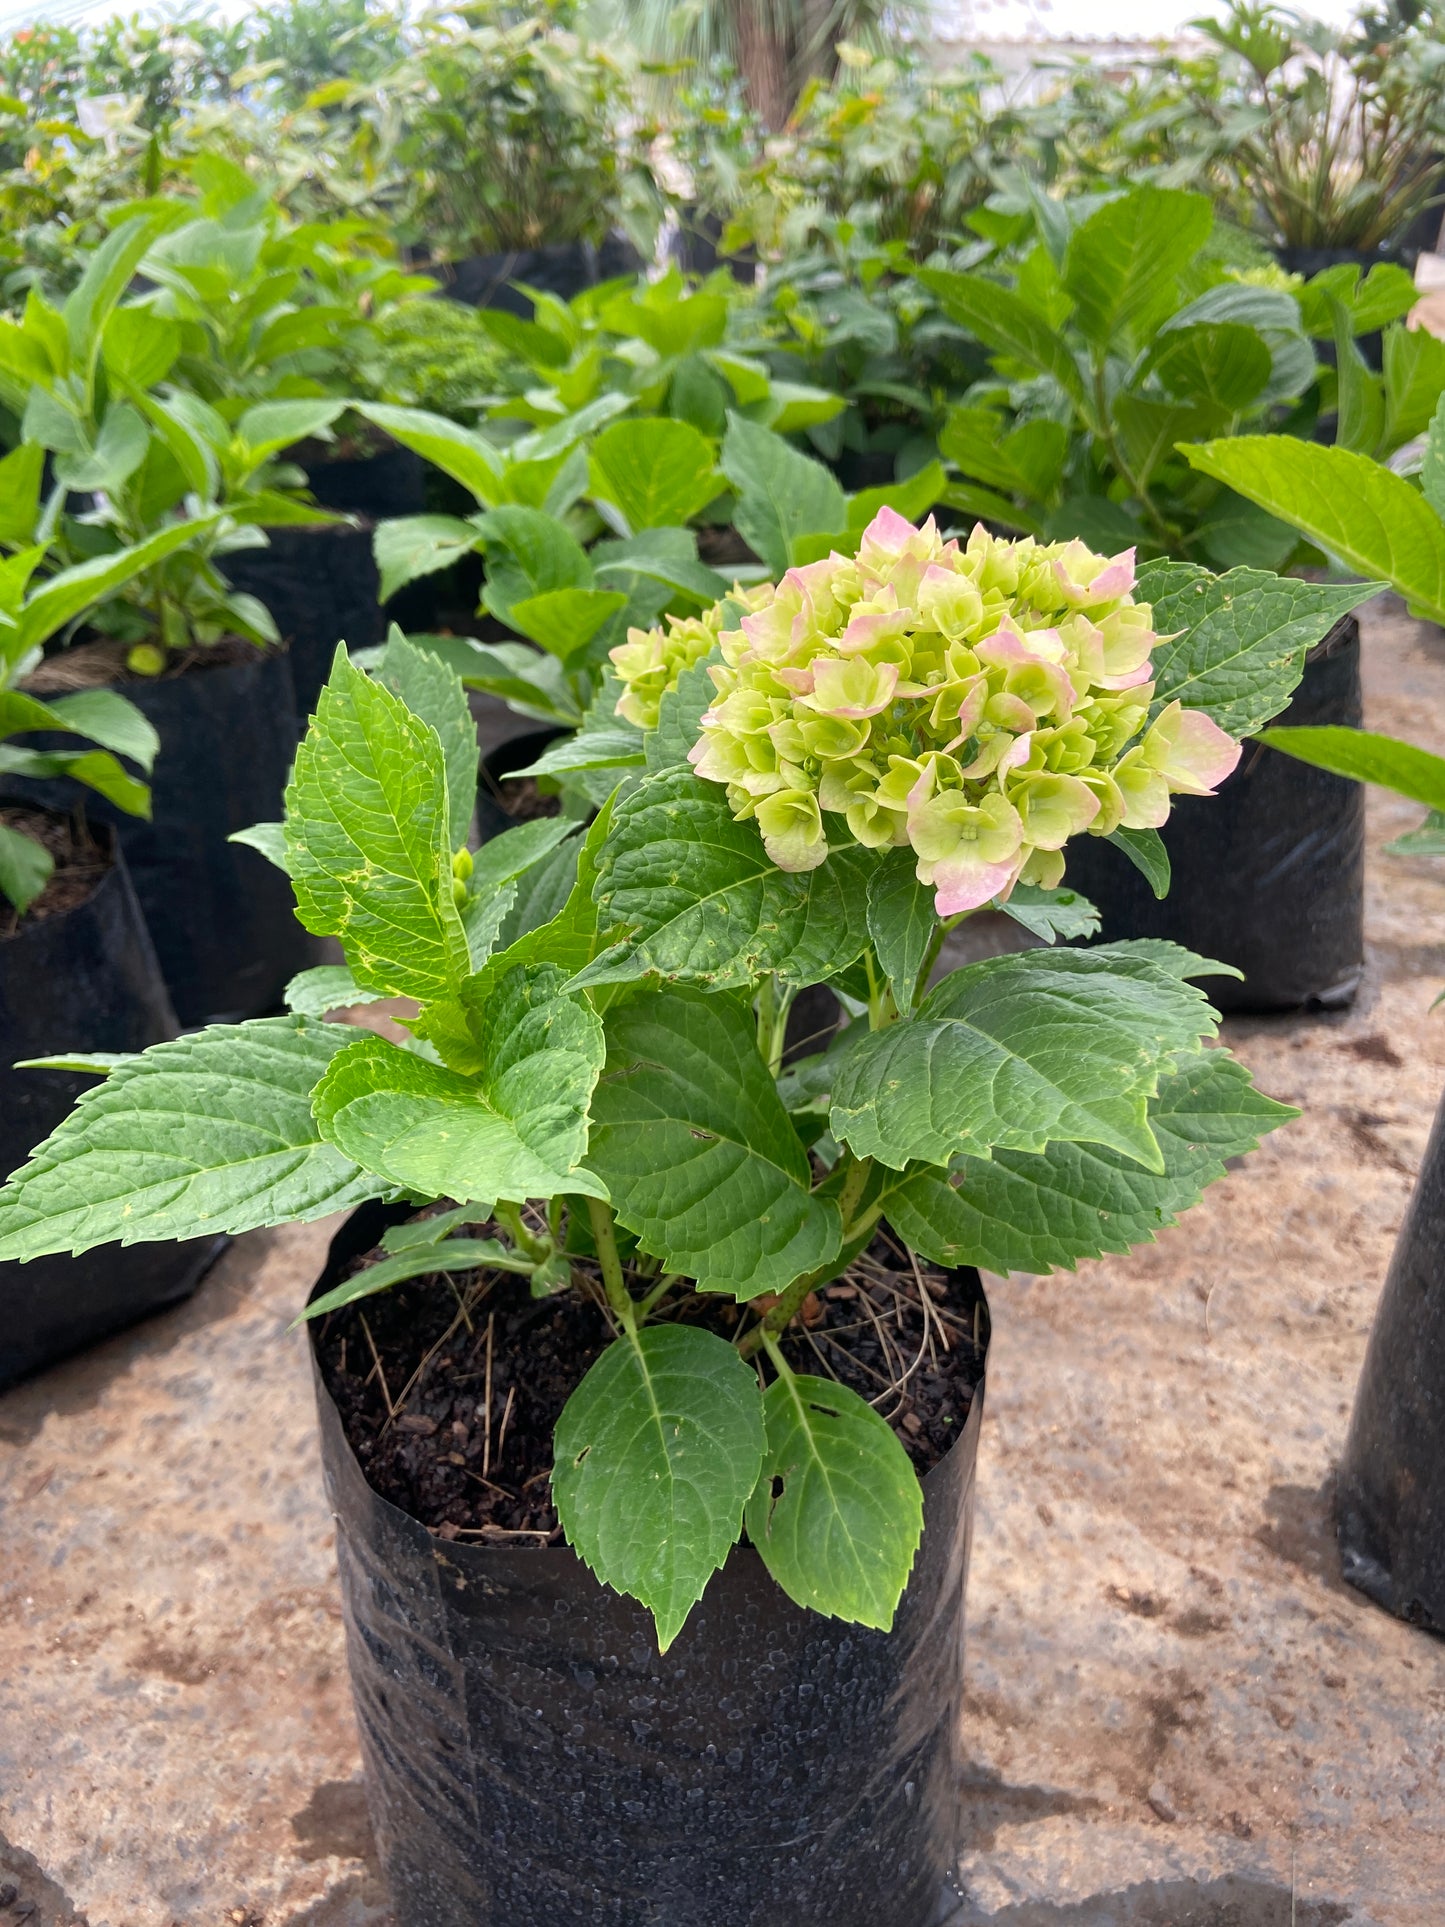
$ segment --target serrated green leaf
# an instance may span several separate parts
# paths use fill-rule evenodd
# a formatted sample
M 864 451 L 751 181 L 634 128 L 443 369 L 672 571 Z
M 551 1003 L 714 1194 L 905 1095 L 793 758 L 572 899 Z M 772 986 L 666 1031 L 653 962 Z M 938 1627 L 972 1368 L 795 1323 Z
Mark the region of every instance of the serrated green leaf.
M 701 716 L 717 695 L 709 673 L 709 666 L 720 657 L 712 651 L 707 657 L 680 673 L 675 688 L 665 693 L 660 702 L 657 728 L 644 735 L 646 766 L 653 773 L 686 764 L 688 753 L 698 739 Z
M 450 566 L 480 545 L 477 527 L 459 518 L 438 514 L 424 514 L 381 521 L 374 530 L 372 547 L 380 577 L 379 598 L 384 602 L 409 583 Z
M 1283 710 L 1303 674 L 1306 653 L 1345 615 L 1376 592 L 1380 585 L 1313 583 L 1250 569 L 1235 569 L 1220 577 L 1187 564 L 1150 562 L 1139 571 L 1138 595 L 1153 606 L 1155 628 L 1165 639 L 1156 645 L 1151 662 L 1157 709 L 1174 700 L 1204 712 L 1236 740 L 1252 734 Z
M 819 463 L 796 450 L 775 433 L 734 413 L 730 416 L 721 456 L 722 470 L 739 495 L 733 522 L 739 534 L 778 576 L 794 562 L 794 546 L 800 537 L 843 532 L 848 522 L 846 497 L 833 474 Z
M 551 746 L 526 768 L 511 773 L 520 777 L 594 770 L 619 770 L 629 767 L 642 767 L 646 761 L 644 736 L 639 730 L 624 723 L 587 727 Z
M 752 1021 L 731 999 L 678 990 L 624 1002 L 607 1015 L 608 1064 L 593 1099 L 590 1163 L 607 1184 L 617 1216 L 667 1268 L 696 1279 L 698 1290 L 729 1292 L 742 1301 L 783 1287 L 837 1255 L 842 1231 L 836 1204 L 811 1194 L 809 1166 L 759 1053 Z
M 630 535 L 646 529 L 687 525 L 720 491 L 724 483 L 715 466 L 714 443 L 686 421 L 657 418 L 614 422 L 595 438 L 589 456 L 589 490 L 593 498 L 611 504 L 620 514 Z
M 1261 397 L 1272 375 L 1273 361 L 1269 348 L 1256 329 L 1236 321 L 1218 321 L 1177 328 L 1160 335 L 1149 361 L 1150 371 L 1170 394 L 1213 405 L 1237 415 Z
M 505 454 L 483 436 L 426 410 L 356 401 L 354 409 L 402 445 L 415 451 L 469 490 L 480 504 L 489 507 L 504 499 Z
M 1367 577 L 1384 579 L 1418 612 L 1437 622 L 1445 622 L 1445 529 L 1438 514 L 1406 480 L 1368 458 L 1345 449 L 1324 447 L 1283 435 L 1236 437 L 1183 449 L 1190 463 L 1297 529 L 1330 554 Z
M 560 661 L 524 643 L 485 644 L 466 637 L 412 636 L 411 641 L 441 658 L 461 676 L 465 687 L 497 696 L 519 713 L 576 727 L 583 715 Z
M 1203 995 L 1178 974 L 1187 966 L 1207 971 L 1211 966 L 1176 949 L 1117 944 L 1087 950 L 1036 950 L 984 960 L 952 974 L 933 989 L 913 1017 L 863 1039 L 842 1061 L 834 1081 L 831 1129 L 859 1156 L 872 1156 L 898 1170 L 915 1158 L 941 1165 L 962 1154 L 986 1155 L 991 1148 L 1042 1151 L 1051 1140 L 1102 1143 L 1156 1171 L 1161 1158 L 1147 1121 L 1147 1101 L 1177 1057 L 1194 1052 L 1216 1021 Z
M 1077 941 L 1097 934 L 1100 927 L 1099 913 L 1095 905 L 1079 893 L 1069 888 L 1050 889 L 1020 884 L 1015 886 L 1007 901 L 999 907 L 1014 920 L 1050 945 L 1058 940 Z
M 284 1001 L 291 1014 L 322 1019 L 329 1011 L 365 1005 L 384 1000 L 383 993 L 359 987 L 346 965 L 321 965 L 300 972 L 289 981 L 284 992 Z
M 301 922 L 315 934 L 339 936 L 357 983 L 389 995 L 442 996 L 468 975 L 471 967 L 466 935 L 453 896 L 447 771 L 440 738 L 386 689 L 352 665 L 339 647 L 330 680 L 321 693 L 287 791 L 286 849 Z
M 1421 488 L 1425 499 L 1438 518 L 1445 518 L 1445 395 L 1442 396 L 1430 421 L 1425 449 L 1422 457 L 1420 475 Z
M 585 1002 L 558 994 L 565 974 L 554 965 L 511 970 L 499 983 L 477 1025 L 480 1074 L 466 1077 L 373 1035 L 363 1035 L 338 1057 L 314 1096 L 317 1127 L 344 1155 L 396 1185 L 429 1197 L 448 1196 L 462 1202 L 547 1198 L 563 1192 L 603 1197 L 604 1187 L 579 1165 L 587 1150 L 588 1106 L 605 1054 L 601 1024 Z
M 763 1409 L 756 1377 L 722 1338 L 691 1326 L 659 1324 L 628 1335 L 607 1349 L 569 1399 L 556 1426 L 552 1493 L 569 1542 L 601 1582 L 640 1600 L 655 1617 L 660 1650 L 666 1651 L 738 1537 L 744 1506 L 756 1483 L 764 1448 Z
M 1383 447 L 1388 453 L 1427 431 L 1445 392 L 1445 342 L 1424 328 L 1390 328 L 1383 338 L 1383 366 L 1387 414 Z
M 721 787 L 701 782 L 685 767 L 652 775 L 615 807 L 612 833 L 599 853 L 595 898 L 604 923 L 631 931 L 624 950 L 608 964 L 599 959 L 587 982 L 624 981 L 649 972 L 718 989 L 742 985 L 771 970 L 790 983 L 817 982 L 834 975 L 860 955 L 868 940 L 865 884 L 874 859 L 861 849 L 839 850 L 813 872 L 790 875 L 772 865 L 753 822 L 735 823 Z
M 744 1515 L 750 1540 L 775 1581 L 795 1604 L 841 1620 L 888 1631 L 911 1571 L 924 1528 L 921 1486 L 909 1458 L 888 1424 L 857 1393 L 829 1379 L 793 1375 L 775 1380 L 764 1396 L 766 1449 L 761 1473 Z
M 550 590 L 510 602 L 501 619 L 563 662 L 587 647 L 612 617 L 625 607 L 628 599 L 621 591 L 570 587 Z
M 373 676 L 396 696 L 416 719 L 435 730 L 442 747 L 448 798 L 448 838 L 453 851 L 465 844 L 475 805 L 479 756 L 477 731 L 461 680 L 438 656 L 411 643 L 394 624 Z
M 1077 404 L 1084 400 L 1084 384 L 1079 367 L 1060 333 L 1014 292 L 980 275 L 923 267 L 915 271 L 915 278 L 933 293 L 948 316 L 970 332 L 995 353 L 1022 360 L 1038 372 L 1051 375 Z
M 1155 187 L 1147 181 L 1099 207 L 1071 232 L 1061 277 L 1075 304 L 1075 321 L 1097 347 L 1114 350 L 1122 332 L 1145 336 L 1174 303 L 1178 280 L 1208 238 L 1213 222 L 1213 209 L 1204 195 Z
M 1301 761 L 1343 777 L 1379 785 L 1435 811 L 1445 810 L 1445 758 L 1385 735 L 1342 726 L 1319 725 L 1272 728 L 1260 731 L 1259 740 Z
M 111 1240 L 131 1243 L 184 1238 L 315 1219 L 383 1194 L 386 1188 L 323 1140 L 312 1121 L 311 1094 L 335 1056 L 354 1040 L 354 1030 L 297 1016 L 212 1027 L 151 1048 L 112 1069 L 104 1083 L 82 1094 L 73 1111 L 0 1193 L 0 1259 L 23 1259 L 60 1251 L 81 1252 Z
M 895 1005 L 905 1015 L 911 1010 L 921 970 L 938 927 L 931 888 L 918 883 L 916 858 L 910 849 L 901 848 L 888 851 L 869 877 L 867 887 L 867 923 L 876 957 L 889 981 Z
M 991 1159 L 964 1158 L 949 1176 L 937 1169 L 914 1169 L 885 1193 L 882 1206 L 896 1233 L 913 1249 L 937 1263 L 1040 1274 L 1147 1242 L 1197 1202 L 1206 1186 L 1225 1175 L 1225 1160 L 1253 1151 L 1261 1136 L 1299 1113 L 1255 1091 L 1248 1072 L 1224 1051 L 1210 1049 L 1161 1079 L 1158 1095 L 1149 1104 L 1149 1122 L 1163 1155 L 1164 1170 L 1157 1174 L 1102 1146 L 1056 1142 L 1038 1156 L 997 1150 Z

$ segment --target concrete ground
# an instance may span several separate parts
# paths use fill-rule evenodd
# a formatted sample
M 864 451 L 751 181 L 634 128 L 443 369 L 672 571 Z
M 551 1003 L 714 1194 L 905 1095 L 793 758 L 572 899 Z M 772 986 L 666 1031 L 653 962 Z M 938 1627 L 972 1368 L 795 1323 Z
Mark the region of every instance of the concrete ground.
M 1445 1920 L 1445 1644 L 1393 1621 L 1340 1582 L 1329 1488 L 1371 1315 L 1445 1074 L 1445 1015 L 1427 1009 L 1445 974 L 1445 865 L 1373 857 L 1369 881 L 1369 980 L 1355 1009 L 1338 1017 L 1232 1023 L 1229 1037 L 1266 1089 L 1305 1111 L 1156 1246 L 1055 1279 L 999 1279 L 980 1476 L 959 1927 L 1437 1927 Z M 329 1519 L 321 1496 L 303 1340 L 286 1329 L 322 1259 L 330 1225 L 242 1238 L 188 1305 L 0 1399 L 0 1920 L 36 1927 L 428 1927 L 391 1921 L 372 1858 L 345 1675 Z M 1445 638 L 1385 606 L 1367 624 L 1368 719 L 1430 746 L 1445 740 Z M 1420 812 L 1371 794 L 1372 847 L 1410 825 Z

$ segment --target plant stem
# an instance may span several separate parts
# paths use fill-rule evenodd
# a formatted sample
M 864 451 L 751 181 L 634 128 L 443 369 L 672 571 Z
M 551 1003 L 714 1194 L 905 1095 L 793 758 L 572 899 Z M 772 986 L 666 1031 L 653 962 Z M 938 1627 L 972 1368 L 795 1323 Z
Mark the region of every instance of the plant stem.
M 637 1305 L 637 1313 L 640 1321 L 645 1321 L 658 1302 L 681 1281 L 681 1275 L 668 1273 L 664 1275 Z
M 522 1219 L 519 1205 L 511 1202 L 497 1201 L 493 1215 L 504 1225 L 517 1249 L 533 1262 L 539 1262 L 548 1255 L 546 1247 L 529 1232 Z
M 788 1015 L 797 991 L 780 985 L 775 973 L 768 973 L 763 979 L 759 990 L 757 1023 L 759 1051 L 772 1076 L 775 1080 L 781 1071 Z
M 613 1217 L 609 1206 L 597 1199 L 588 1198 L 588 1210 L 609 1304 L 623 1328 L 629 1335 L 635 1333 L 637 1322 L 637 1309 L 625 1285 L 616 1240 Z
M 836 1275 L 839 1266 L 833 1261 L 829 1261 L 792 1282 L 765 1317 L 738 1341 L 737 1348 L 743 1359 L 751 1358 L 760 1347 L 790 1324 L 810 1292 Z M 838 1198 L 838 1206 L 843 1225 L 842 1241 L 845 1246 L 857 1235 L 861 1222 L 871 1221 L 877 1214 L 866 1214 L 863 1221 L 855 1223 L 854 1216 L 872 1170 L 872 1158 L 854 1159 L 851 1153 L 844 1153 L 850 1160 Z

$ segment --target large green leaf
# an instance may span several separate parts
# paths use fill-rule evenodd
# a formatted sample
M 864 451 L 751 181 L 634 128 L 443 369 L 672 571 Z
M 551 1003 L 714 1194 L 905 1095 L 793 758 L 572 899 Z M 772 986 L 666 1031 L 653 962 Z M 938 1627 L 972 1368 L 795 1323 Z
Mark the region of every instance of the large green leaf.
M 101 1243 L 162 1241 L 309 1220 L 350 1207 L 386 1189 L 322 1139 L 313 1122 L 310 1096 L 336 1054 L 352 1042 L 354 1030 L 296 1016 L 209 1028 L 151 1048 L 113 1068 L 104 1083 L 82 1094 L 72 1112 L 0 1193 L 0 1259 L 23 1259 L 59 1251 L 79 1253 Z
M 1201 993 L 1183 981 L 1183 970 L 1206 971 L 1211 966 L 1170 945 L 1116 943 L 1086 951 L 1046 950 L 993 958 L 957 971 L 936 986 L 912 1018 L 870 1035 L 845 1056 L 834 1084 L 831 1122 L 834 1135 L 855 1151 L 901 1170 L 913 1158 L 944 1165 L 960 1154 L 986 1154 L 991 1148 L 1038 1151 L 1054 1140 L 1105 1144 L 1157 1172 L 1161 1158 L 1147 1121 L 1147 1104 L 1161 1074 L 1212 1030 L 1214 1017 Z
M 883 1198 L 885 1213 L 899 1236 L 913 1249 L 943 1265 L 975 1264 L 998 1272 L 1043 1273 L 1147 1242 L 1197 1202 L 1205 1187 L 1225 1175 L 1225 1160 L 1253 1151 L 1261 1136 L 1299 1113 L 1255 1091 L 1248 1072 L 1223 1050 L 1201 1052 L 1161 1079 L 1158 1095 L 1149 1104 L 1149 1120 L 1165 1161 L 1162 1173 L 1152 1173 L 1116 1152 L 1097 1145 L 1054 1143 L 1038 1156 L 997 1150 L 991 1160 L 964 1157 L 949 1176 L 937 1169 L 917 1168 L 892 1185 Z
M 221 517 L 212 512 L 165 528 L 132 547 L 61 570 L 48 578 L 30 595 L 19 618 L 17 640 L 21 652 L 41 644 L 88 609 L 106 599 L 143 572 L 213 530 Z
M 92 789 L 130 814 L 150 818 L 151 794 L 148 786 L 131 775 L 112 753 L 98 750 L 33 750 L 0 744 L 0 776 L 11 774 L 40 780 L 66 778 Z
M 461 1202 L 546 1198 L 564 1192 L 603 1196 L 603 1188 L 591 1174 L 578 1168 L 587 1149 L 588 1103 L 605 1055 L 601 1023 L 584 1001 L 557 994 L 566 974 L 553 964 L 512 970 L 502 979 L 478 1022 L 479 1076 L 464 1076 L 369 1033 L 338 1056 L 314 1096 L 315 1115 L 322 1134 L 349 1158 L 393 1184 L 425 1196 L 449 1196 Z
M 1016 294 L 981 275 L 921 267 L 915 277 L 936 296 L 946 313 L 996 353 L 1022 361 L 1037 371 L 1051 376 L 1077 404 L 1084 400 L 1084 383 L 1078 364 L 1060 333 L 1039 313 Z
M 588 588 L 566 587 L 510 601 L 503 619 L 528 639 L 564 662 L 588 646 L 613 616 L 626 606 L 627 596 L 619 591 Z M 488 594 L 487 607 L 494 606 Z
M 1261 398 L 1271 378 L 1273 362 L 1269 347 L 1256 329 L 1236 321 L 1214 321 L 1171 330 L 1158 336 L 1149 363 L 1150 370 L 1170 394 L 1213 405 L 1235 415 Z
M 1385 735 L 1347 727 L 1325 726 L 1289 726 L 1261 731 L 1259 740 L 1299 760 L 1341 776 L 1380 785 L 1434 810 L 1445 810 L 1445 758 Z
M 631 933 L 623 951 L 599 959 L 588 982 L 623 981 L 649 972 L 718 989 L 744 984 L 771 970 L 794 984 L 831 977 L 860 955 L 867 942 L 866 879 L 875 859 L 856 847 L 834 853 L 820 868 L 803 874 L 783 873 L 769 859 L 755 823 L 734 821 L 722 788 L 698 781 L 685 766 L 651 776 L 616 806 L 612 834 L 599 854 L 596 901 L 606 923 L 625 926 Z
M 312 933 L 339 936 L 355 978 L 365 988 L 426 999 L 446 993 L 471 971 L 468 944 L 453 894 L 447 766 L 438 732 L 418 719 L 387 689 L 357 669 L 341 647 L 300 751 L 287 795 L 286 848 L 301 921 Z
M 443 514 L 423 514 L 386 520 L 378 524 L 373 534 L 373 552 L 380 576 L 379 595 L 384 602 L 413 580 L 449 567 L 480 544 L 478 527 L 466 520 Z
M 411 637 L 414 643 L 441 657 L 463 678 L 464 686 L 497 696 L 519 712 L 574 726 L 582 721 L 582 712 L 559 661 L 523 643 L 484 644 L 468 637 L 425 635 Z
M 628 536 L 644 529 L 686 525 L 717 495 L 724 484 L 715 467 L 714 443 L 685 421 L 657 418 L 614 422 L 595 439 L 590 452 L 589 490 L 593 498 L 609 504 L 620 513 Z
M 744 1513 L 749 1537 L 771 1575 L 794 1602 L 813 1611 L 885 1631 L 890 1629 L 923 1533 L 922 1488 L 908 1456 L 887 1423 L 858 1394 L 833 1380 L 796 1375 L 777 1379 L 764 1395 L 766 1447 L 761 1475 Z
M 1257 333 L 1269 348 L 1273 362 L 1270 379 L 1258 401 L 1260 406 L 1301 395 L 1315 377 L 1316 361 L 1314 350 L 1302 330 L 1298 303 L 1291 292 L 1228 280 L 1209 288 L 1170 316 L 1160 329 L 1160 340 L 1176 329 L 1216 323 L 1242 323 Z
M 1146 183 L 1104 204 L 1074 229 L 1069 240 L 1061 279 L 1075 303 L 1075 320 L 1097 350 L 1116 351 L 1120 334 L 1146 335 L 1173 303 L 1177 281 L 1207 239 L 1214 221 L 1211 204 L 1204 195 L 1154 187 Z
M 794 546 L 800 537 L 843 532 L 848 522 L 846 497 L 830 470 L 792 447 L 779 436 L 737 414 L 731 414 L 721 457 L 721 467 L 739 495 L 733 521 L 739 534 L 778 576 L 794 562 Z
M 138 708 L 118 692 L 110 689 L 90 689 L 57 698 L 45 705 L 50 716 L 59 727 L 84 735 L 105 748 L 127 757 L 148 773 L 160 748 L 160 738 L 154 727 Z
M 738 1537 L 744 1506 L 756 1483 L 764 1449 L 763 1408 L 756 1377 L 723 1339 L 691 1326 L 660 1324 L 626 1336 L 606 1350 L 569 1399 L 556 1426 L 552 1493 L 569 1542 L 601 1582 L 640 1600 L 654 1615 L 660 1650 L 666 1651 Z
M 1367 577 L 1386 579 L 1416 612 L 1445 623 L 1445 529 L 1438 514 L 1408 482 L 1369 458 L 1343 449 L 1324 447 L 1282 435 L 1231 438 L 1183 449 L 1189 462 L 1297 529 L 1328 552 Z
M 608 1185 L 617 1216 L 667 1268 L 695 1279 L 699 1290 L 729 1292 L 741 1300 L 777 1290 L 837 1255 L 842 1230 L 836 1204 L 812 1195 L 808 1162 L 758 1050 L 752 1018 L 733 999 L 677 990 L 624 1002 L 607 1015 L 608 1065 L 594 1097 L 590 1163 Z
M 1384 335 L 1383 358 L 1386 405 L 1385 447 L 1389 451 L 1426 432 L 1445 392 L 1445 342 L 1423 327 L 1415 329 L 1393 328 Z
M 1153 605 L 1155 630 L 1165 639 L 1156 646 L 1152 660 L 1158 708 L 1177 698 L 1187 707 L 1202 710 L 1236 739 L 1252 734 L 1284 708 L 1303 673 L 1306 654 L 1342 617 L 1378 590 L 1378 583 L 1334 585 L 1281 577 L 1265 571 L 1236 569 L 1217 577 L 1188 563 L 1147 563 L 1140 571 L 1137 596 Z
M 357 401 L 354 409 L 404 446 L 410 448 L 468 489 L 482 506 L 489 508 L 504 498 L 504 452 L 480 435 L 428 410 Z
M 383 653 L 373 672 L 375 679 L 397 696 L 414 717 L 435 730 L 442 747 L 447 782 L 449 838 L 453 850 L 462 848 L 466 840 L 475 804 L 479 756 L 477 731 L 460 678 L 436 655 L 414 644 L 393 624 Z

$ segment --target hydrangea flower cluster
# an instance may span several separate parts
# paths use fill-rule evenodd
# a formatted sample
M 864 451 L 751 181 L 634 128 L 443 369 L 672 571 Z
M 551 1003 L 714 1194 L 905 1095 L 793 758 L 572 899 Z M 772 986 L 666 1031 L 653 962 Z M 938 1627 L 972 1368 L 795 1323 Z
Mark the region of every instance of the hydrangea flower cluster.
M 696 617 L 666 616 L 665 626 L 646 630 L 629 628 L 627 642 L 608 652 L 624 688 L 614 712 L 646 732 L 657 727 L 662 696 L 675 688 L 681 674 L 711 653 L 734 610 L 757 611 L 770 603 L 776 592 L 771 582 L 748 590 L 735 585 L 727 599 Z
M 768 854 L 782 870 L 807 871 L 827 858 L 831 816 L 865 847 L 909 846 L 944 918 L 1005 898 L 1019 881 L 1053 887 L 1063 878 L 1065 844 L 1073 834 L 1161 827 L 1174 793 L 1209 794 L 1237 763 L 1241 748 L 1206 715 L 1172 702 L 1145 728 L 1155 692 L 1150 676 L 1152 610 L 1133 601 L 1134 552 L 1104 559 L 1079 542 L 1002 541 L 977 526 L 965 545 L 941 537 L 931 517 L 920 530 L 885 508 L 864 533 L 855 559 L 837 555 L 794 570 L 717 642 L 723 661 L 709 670 L 717 691 L 690 757 L 699 776 L 726 785 L 735 817 L 757 819 Z M 675 631 L 617 666 L 633 694 L 631 662 L 649 679 L 638 713 L 660 701 Z M 709 652 L 689 629 L 690 663 Z

